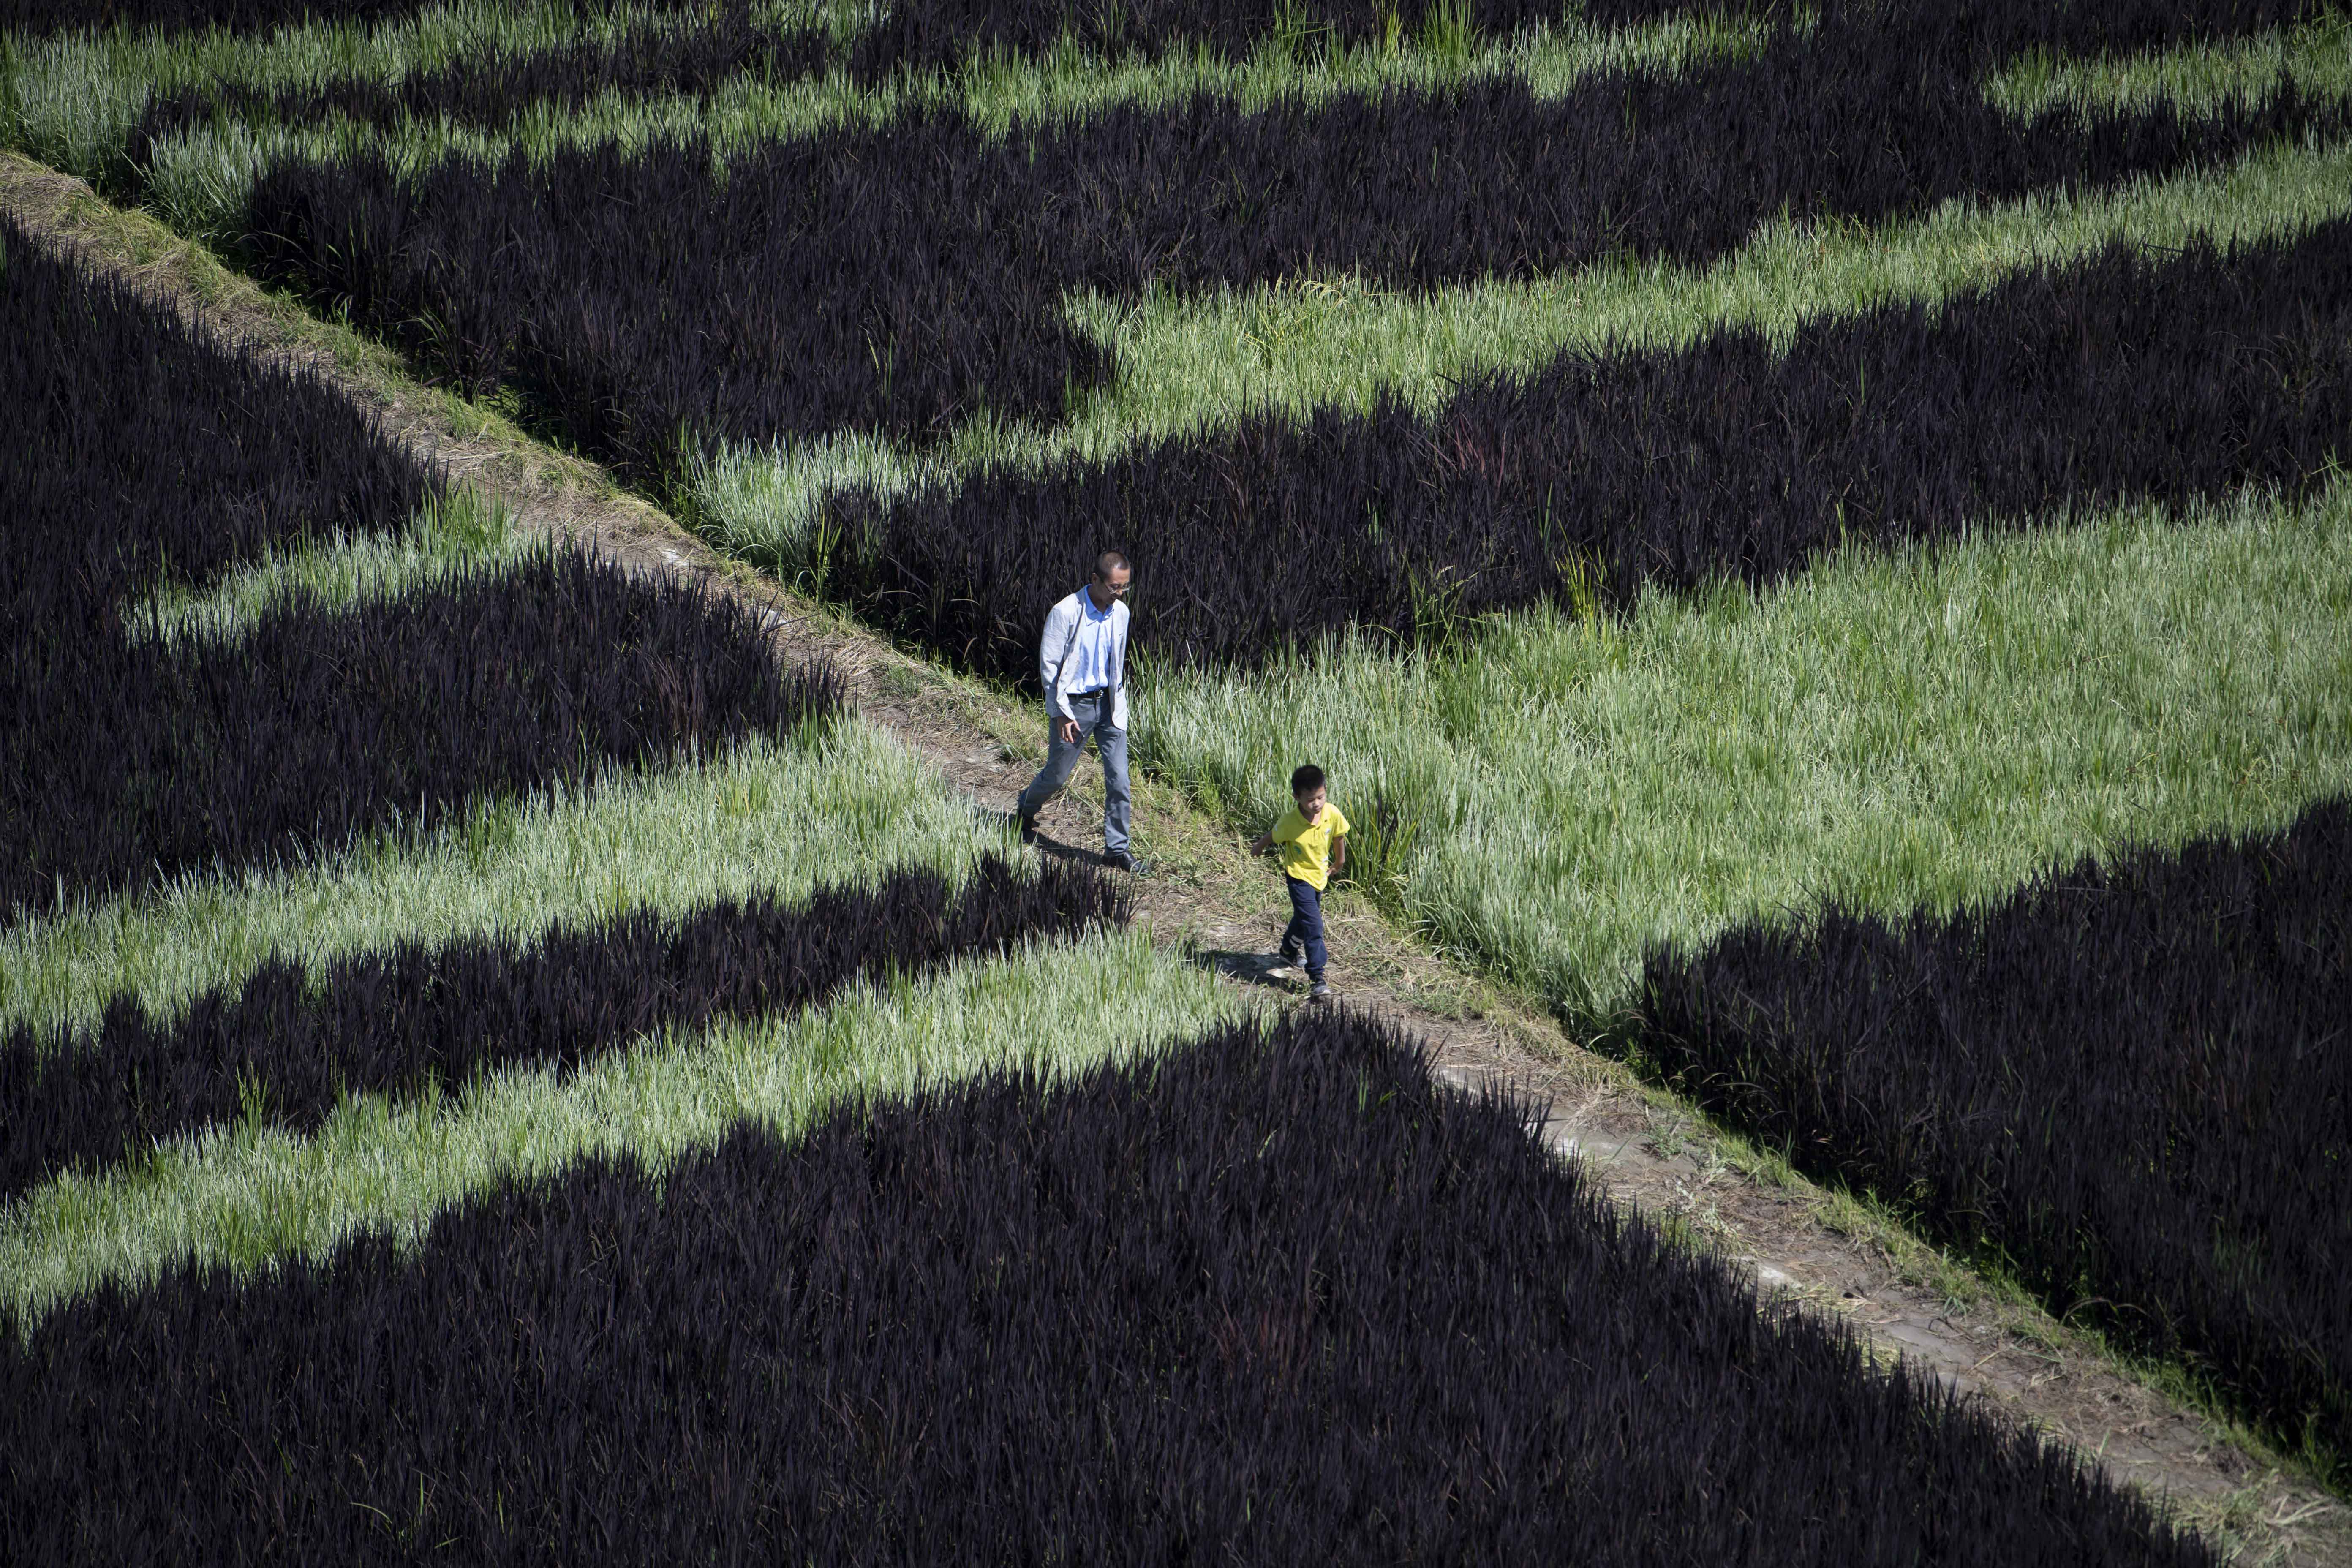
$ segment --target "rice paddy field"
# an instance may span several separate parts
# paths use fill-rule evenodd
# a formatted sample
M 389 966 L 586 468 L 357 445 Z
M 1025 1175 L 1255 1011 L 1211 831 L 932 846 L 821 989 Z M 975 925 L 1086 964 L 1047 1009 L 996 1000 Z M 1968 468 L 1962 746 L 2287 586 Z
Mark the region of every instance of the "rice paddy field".
M 1218 832 L 1262 832 L 1312 759 L 1353 821 L 1348 885 L 1409 942 L 1552 1016 L 1571 1039 L 2162 1374 L 2341 1502 L 2352 1437 L 2352 10 L 2330 0 L 1152 0 L 1080 7 L 984 0 L 0 0 L 0 140 L 396 357 L 404 382 L 591 462 L 754 574 L 1009 700 L 1034 704 L 1036 627 L 1103 548 L 1133 560 L 1135 763 Z M 11 1561 L 335 1560 L 2214 1563 L 2229 1550 L 2151 1493 L 1781 1296 L 1538 1139 L 1539 1106 L 1444 1082 L 1421 1043 L 1363 1013 L 1286 1007 L 1131 919 L 1150 879 L 1034 853 L 739 598 L 548 541 L 310 370 L 223 334 L 0 212 L 0 1530 Z

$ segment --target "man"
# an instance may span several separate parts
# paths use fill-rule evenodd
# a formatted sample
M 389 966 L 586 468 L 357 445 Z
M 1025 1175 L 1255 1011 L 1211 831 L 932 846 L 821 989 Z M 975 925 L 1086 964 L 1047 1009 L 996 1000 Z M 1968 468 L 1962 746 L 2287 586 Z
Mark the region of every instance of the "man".
M 1040 809 L 1065 787 L 1089 735 L 1093 736 L 1104 769 L 1106 805 L 1104 829 L 1107 862 L 1130 873 L 1138 868 L 1129 852 L 1130 816 L 1124 663 L 1129 613 L 1124 602 L 1131 574 L 1128 561 L 1116 551 L 1100 555 L 1088 585 L 1059 601 L 1049 613 L 1041 640 L 1039 675 L 1047 697 L 1049 740 L 1047 761 L 1020 796 L 1018 811 L 1024 842 L 1035 842 L 1035 820 Z

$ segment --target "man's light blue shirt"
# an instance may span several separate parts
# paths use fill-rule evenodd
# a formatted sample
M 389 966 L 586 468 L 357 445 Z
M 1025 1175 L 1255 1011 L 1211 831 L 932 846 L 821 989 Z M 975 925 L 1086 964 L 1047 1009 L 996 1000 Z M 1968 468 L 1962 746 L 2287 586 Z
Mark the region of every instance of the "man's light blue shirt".
M 1084 692 L 1111 687 L 1117 677 L 1117 640 L 1112 622 L 1118 603 L 1116 599 L 1109 607 L 1097 609 L 1091 591 L 1083 588 L 1078 595 L 1081 615 L 1076 638 L 1070 653 L 1063 688 L 1070 692 Z

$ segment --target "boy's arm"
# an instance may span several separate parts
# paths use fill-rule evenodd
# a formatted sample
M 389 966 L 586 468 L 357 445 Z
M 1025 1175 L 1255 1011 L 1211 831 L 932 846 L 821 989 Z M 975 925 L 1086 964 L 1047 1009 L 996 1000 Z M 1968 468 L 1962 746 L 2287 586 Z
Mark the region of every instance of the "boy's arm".
M 1277 833 L 1286 823 L 1287 816 L 1278 816 L 1276 822 L 1247 847 L 1251 855 L 1260 855 L 1273 853 L 1279 841 L 1276 837 Z
M 1331 843 L 1331 875 L 1335 877 L 1344 872 L 1347 861 L 1347 835 L 1341 834 L 1335 837 Z

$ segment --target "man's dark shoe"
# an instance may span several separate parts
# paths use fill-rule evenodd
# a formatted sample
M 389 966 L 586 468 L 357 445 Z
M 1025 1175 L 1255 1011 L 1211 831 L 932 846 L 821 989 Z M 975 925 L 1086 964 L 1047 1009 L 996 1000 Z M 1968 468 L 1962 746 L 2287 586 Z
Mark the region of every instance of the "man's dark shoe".
M 1018 820 L 1020 838 L 1024 845 L 1034 846 L 1039 842 L 1039 836 L 1034 817 L 1022 816 Z
M 1107 852 L 1105 858 L 1107 864 L 1118 869 L 1132 874 L 1139 874 L 1140 867 L 1139 863 L 1128 850 L 1120 849 Z

